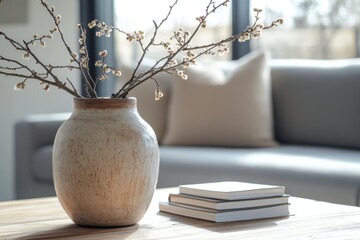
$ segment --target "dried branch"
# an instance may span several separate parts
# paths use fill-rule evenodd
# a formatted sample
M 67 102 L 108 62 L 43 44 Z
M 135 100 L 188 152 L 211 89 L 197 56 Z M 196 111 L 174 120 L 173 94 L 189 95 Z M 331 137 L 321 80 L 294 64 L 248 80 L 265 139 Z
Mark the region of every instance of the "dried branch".
M 210 0 L 205 8 L 204 14 L 196 18 L 197 23 L 192 32 L 186 31 L 180 28 L 173 33 L 167 42 L 157 41 L 158 34 L 164 23 L 168 20 L 179 0 L 174 0 L 163 19 L 158 23 L 153 21 L 154 28 L 151 37 L 147 43 L 144 42 L 144 31 L 135 31 L 131 33 L 126 32 L 114 26 L 109 26 L 105 23 L 95 19 L 88 24 L 89 29 L 96 29 L 96 36 L 100 37 L 104 36 L 109 37 L 114 31 L 125 36 L 128 41 L 137 43 L 142 52 L 136 65 L 131 75 L 130 79 L 126 80 L 122 87 L 111 96 L 114 98 L 126 98 L 129 92 L 144 82 L 152 79 L 156 85 L 155 96 L 156 100 L 160 99 L 163 95 L 156 77 L 160 73 L 166 73 L 172 75 L 177 75 L 186 81 L 187 77 L 185 69 L 196 64 L 196 60 L 203 55 L 213 55 L 217 53 L 222 56 L 230 51 L 224 44 L 237 40 L 241 42 L 260 37 L 263 31 L 277 26 L 282 24 L 282 19 L 275 20 L 268 26 L 259 23 L 261 9 L 254 9 L 254 23 L 246 28 L 243 32 L 223 39 L 214 43 L 209 43 L 201 45 L 192 45 L 193 40 L 200 30 L 207 28 L 207 20 L 209 16 L 213 14 L 220 8 L 228 5 L 229 0 L 222 0 L 217 4 L 214 0 Z M 8 65 L 0 66 L 0 74 L 7 76 L 19 77 L 23 80 L 15 85 L 15 89 L 23 89 L 27 80 L 31 79 L 39 81 L 42 86 L 45 90 L 49 90 L 49 86 L 55 86 L 71 94 L 76 97 L 82 97 L 77 91 L 75 86 L 69 78 L 62 82 L 55 73 L 58 69 L 76 70 L 80 71 L 81 77 L 84 81 L 84 86 L 87 93 L 90 98 L 97 98 L 96 87 L 99 82 L 108 79 L 108 74 L 112 74 L 116 76 L 121 76 L 121 71 L 117 68 L 113 66 L 108 66 L 106 62 L 107 55 L 107 51 L 103 50 L 99 52 L 100 59 L 95 62 L 95 66 L 100 68 L 100 76 L 95 79 L 90 73 L 89 58 L 88 49 L 86 41 L 86 29 L 79 24 L 77 25 L 80 31 L 80 39 L 79 37 L 80 48 L 79 53 L 72 51 L 65 38 L 60 25 L 61 15 L 55 15 L 55 7 L 48 5 L 44 0 L 40 0 L 41 5 L 46 9 L 54 23 L 54 28 L 50 30 L 50 33 L 40 36 L 36 34 L 28 41 L 23 40 L 21 44 L 0 30 L 0 36 L 4 37 L 5 41 L 9 42 L 15 50 L 22 52 L 24 60 L 32 60 L 41 68 L 43 72 L 39 72 L 16 60 L 0 56 L 0 62 L 8 63 Z M 66 65 L 54 65 L 46 63 L 36 55 L 32 49 L 38 42 L 41 47 L 46 47 L 46 40 L 52 40 L 55 32 L 59 34 L 61 42 L 69 56 L 70 64 Z M 138 73 L 139 69 L 148 53 L 154 47 L 162 47 L 167 51 L 167 55 L 160 58 L 146 71 Z M 182 60 L 178 59 L 182 54 Z M 68 87 L 66 83 L 70 83 Z

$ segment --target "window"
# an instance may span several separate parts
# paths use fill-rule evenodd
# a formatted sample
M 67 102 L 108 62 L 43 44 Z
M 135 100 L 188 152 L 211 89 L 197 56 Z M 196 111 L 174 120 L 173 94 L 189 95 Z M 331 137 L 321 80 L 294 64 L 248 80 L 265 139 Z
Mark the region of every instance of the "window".
M 246 54 L 252 49 L 262 47 L 270 50 L 273 58 L 295 58 L 328 59 L 353 58 L 360 57 L 360 7 L 357 0 L 279 0 L 275 1 L 257 0 L 232 0 L 232 4 L 213 15 L 208 22 L 208 28 L 197 36 L 198 43 L 212 42 L 230 35 L 244 30 L 247 25 L 253 21 L 252 10 L 255 7 L 263 9 L 262 18 L 267 23 L 280 17 L 284 18 L 285 24 L 280 27 L 266 31 L 260 39 L 253 40 L 241 44 L 235 41 L 229 48 L 233 54 L 233 58 L 236 59 Z M 104 20 L 125 31 L 145 31 L 145 37 L 150 38 L 153 28 L 152 19 L 158 22 L 163 19 L 174 0 L 160 0 L 156 1 L 140 0 L 111 0 L 107 1 L 81 0 L 82 20 L 85 24 L 95 18 Z M 209 0 L 180 0 L 169 19 L 158 34 L 159 41 L 165 41 L 180 25 L 184 30 L 191 31 L 197 22 L 195 18 L 203 13 Z M 102 42 L 96 39 L 90 46 L 95 57 L 99 49 L 107 49 L 115 52 L 116 60 L 119 64 L 136 64 L 142 52 L 137 43 L 130 43 L 122 36 L 116 33 L 114 41 Z M 160 59 L 166 52 L 160 46 L 148 52 L 147 57 Z M 99 85 L 99 91 L 111 91 L 111 80 Z M 221 57 L 222 61 L 231 59 L 231 54 Z M 220 59 L 217 54 L 213 59 Z M 111 15 L 114 10 L 114 17 Z
M 296 58 L 329 59 L 352 58 L 359 56 L 359 52 L 360 6 L 358 0 L 279 0 L 275 1 L 255 0 L 251 0 L 251 8 L 256 6 L 264 9 L 264 17 L 269 21 L 280 16 L 284 18 L 285 23 L 282 27 L 266 32 L 262 38 L 257 41 L 250 42 L 252 50 L 261 46 L 270 49 L 273 58 Z
M 148 0 L 114 0 L 115 26 L 126 32 L 132 32 L 141 30 L 145 32 L 145 38 L 150 39 L 154 28 L 153 19 L 158 23 L 166 16 L 170 6 L 175 0 L 148 1 Z M 158 36 L 159 41 L 166 41 L 172 35 L 173 31 L 181 27 L 185 30 L 190 32 L 198 22 L 194 19 L 203 14 L 207 5 L 210 0 L 181 0 L 174 9 L 170 17 L 159 33 Z M 209 18 L 207 29 L 199 34 L 194 41 L 202 45 L 207 42 L 211 42 L 219 40 L 231 34 L 231 6 L 222 8 Z M 116 34 L 115 42 L 118 60 L 120 63 L 133 64 L 137 62 L 142 52 L 137 43 L 129 43 L 124 37 L 124 35 Z M 147 56 L 158 59 L 166 53 L 162 47 L 154 48 L 149 51 Z M 231 54 L 220 58 L 223 59 L 231 59 Z M 215 59 L 220 56 L 214 56 Z

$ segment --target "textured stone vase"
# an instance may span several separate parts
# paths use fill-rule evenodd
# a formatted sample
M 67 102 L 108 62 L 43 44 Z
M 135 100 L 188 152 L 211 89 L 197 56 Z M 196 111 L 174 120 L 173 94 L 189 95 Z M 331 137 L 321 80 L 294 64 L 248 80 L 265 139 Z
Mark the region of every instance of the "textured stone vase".
M 60 203 L 71 219 L 78 225 L 103 227 L 126 226 L 137 223 L 144 215 L 151 201 L 157 183 L 159 164 L 159 149 L 154 130 L 138 115 L 135 98 L 119 99 L 80 99 L 74 98 L 74 110 L 71 116 L 59 129 L 56 135 L 53 152 L 53 174 L 56 193 Z

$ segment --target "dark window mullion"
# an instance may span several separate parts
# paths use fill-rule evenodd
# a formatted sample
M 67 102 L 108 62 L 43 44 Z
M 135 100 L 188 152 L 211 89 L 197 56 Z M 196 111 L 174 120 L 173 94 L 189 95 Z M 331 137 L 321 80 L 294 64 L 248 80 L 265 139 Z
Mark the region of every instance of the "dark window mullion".
M 87 43 L 90 61 L 89 64 L 89 70 L 91 75 L 96 79 L 100 74 L 100 68 L 94 66 L 95 61 L 99 59 L 98 52 L 106 49 L 108 53 L 106 60 L 106 63 L 110 66 L 116 66 L 115 55 L 114 57 L 115 50 L 115 46 L 113 34 L 110 38 L 106 37 L 95 37 L 95 29 L 89 30 L 88 28 L 87 37 Z M 80 9 L 81 22 L 83 26 L 87 26 L 89 22 L 95 19 L 106 22 L 109 25 L 114 25 L 113 0 L 100 1 L 96 0 L 80 0 Z M 109 79 L 104 81 L 100 81 L 97 85 L 96 89 L 98 96 L 102 97 L 106 96 L 110 96 L 113 92 L 116 78 L 109 73 Z M 86 97 L 86 92 L 84 88 L 82 90 L 82 94 Z
M 233 34 L 237 34 L 245 30 L 248 25 L 249 27 L 250 21 L 249 17 L 250 9 L 250 0 L 236 0 L 232 1 L 232 30 Z M 232 59 L 238 59 L 247 54 L 250 52 L 250 41 L 243 42 L 233 41 L 233 46 Z

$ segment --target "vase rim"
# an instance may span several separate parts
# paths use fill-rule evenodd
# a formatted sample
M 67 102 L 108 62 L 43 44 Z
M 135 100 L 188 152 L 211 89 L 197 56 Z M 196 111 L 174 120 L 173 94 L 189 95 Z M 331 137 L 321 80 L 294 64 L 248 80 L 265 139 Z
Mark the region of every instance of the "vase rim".
M 119 108 L 134 108 L 136 107 L 136 103 L 137 101 L 135 97 L 128 97 L 126 98 L 74 98 L 74 107 L 77 109 L 100 109 Z

